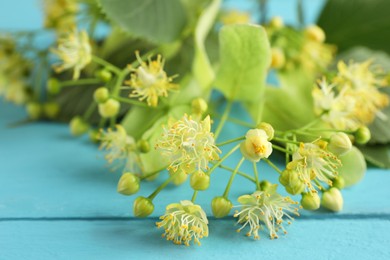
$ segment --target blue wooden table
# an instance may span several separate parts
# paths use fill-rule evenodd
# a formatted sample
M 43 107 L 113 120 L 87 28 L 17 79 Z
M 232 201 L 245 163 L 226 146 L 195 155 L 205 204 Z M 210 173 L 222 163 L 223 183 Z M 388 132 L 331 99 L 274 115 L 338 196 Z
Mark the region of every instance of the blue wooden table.
M 304 212 L 288 229 L 289 235 L 271 241 L 264 232 L 260 241 L 255 241 L 235 232 L 234 219 L 215 220 L 210 216 L 210 237 L 202 240 L 202 246 L 177 246 L 160 238 L 161 232 L 154 225 L 159 215 L 163 214 L 165 205 L 177 201 L 177 193 L 182 198 L 191 198 L 192 193 L 187 184 L 179 188 L 170 186 L 155 200 L 156 208 L 152 216 L 146 219 L 132 218 L 132 197 L 125 197 L 115 192 L 119 175 L 109 171 L 101 153 L 85 138 L 72 138 L 66 124 L 41 122 L 10 128 L 10 124 L 26 117 L 25 110 L 0 101 L 0 259 L 165 259 L 169 258 L 202 259 L 283 259 L 345 259 L 390 259 L 390 171 L 373 168 L 369 170 L 361 183 L 343 191 L 345 206 L 343 211 L 337 214 L 321 211 L 314 213 Z M 21 0 L 13 2 L 8 13 L 15 11 L 19 1 L 18 18 L 9 16 L 9 23 L 3 21 L 7 8 L 0 9 L 1 27 L 17 29 L 29 28 L 28 20 L 32 18 L 39 27 L 38 7 Z M 212 189 L 199 194 L 197 202 L 202 205 L 209 216 L 211 212 L 208 198 L 221 194 L 229 176 L 226 172 L 219 171 L 212 176 Z M 244 179 L 237 177 L 231 195 L 232 199 L 254 190 Z M 262 176 L 272 181 L 278 177 L 265 165 L 261 165 Z M 140 195 L 148 195 L 156 184 L 147 182 L 141 189 Z M 280 5 L 288 1 L 270 1 Z M 158 184 L 165 180 L 162 176 L 157 179 Z M 230 131 L 242 131 L 232 127 Z M 287 13 L 288 9 L 285 5 L 283 11 Z

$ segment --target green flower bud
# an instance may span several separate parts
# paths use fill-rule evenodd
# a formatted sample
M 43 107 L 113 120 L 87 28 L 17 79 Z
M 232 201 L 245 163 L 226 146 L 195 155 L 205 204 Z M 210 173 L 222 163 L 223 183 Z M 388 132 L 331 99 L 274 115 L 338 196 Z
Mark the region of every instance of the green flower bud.
M 317 193 L 303 193 L 302 195 L 301 204 L 304 209 L 309 210 L 317 210 L 320 206 L 320 198 Z
M 345 186 L 345 181 L 343 177 L 341 176 L 337 176 L 339 177 L 336 177 L 333 181 L 332 187 L 334 187 L 340 190 L 344 188 Z
M 350 151 L 352 148 L 352 143 L 350 139 L 347 134 L 346 134 L 342 132 L 338 132 L 340 133 L 336 133 L 331 136 L 330 139 L 328 146 L 327 145 L 328 150 L 338 156 L 343 155 Z
M 222 218 L 228 215 L 230 212 L 233 206 L 232 202 L 226 198 L 222 196 L 220 196 L 214 198 L 211 203 L 211 206 L 213 214 L 216 218 Z
M 260 187 L 261 191 L 267 191 L 272 185 L 272 183 L 266 180 L 264 180 L 260 182 Z
M 320 42 L 324 42 L 325 40 L 325 34 L 323 30 L 319 27 L 315 25 L 311 25 L 306 28 L 305 29 L 304 33 L 307 38 L 313 41 Z
M 321 201 L 322 208 L 323 207 L 332 211 L 337 212 L 343 209 L 343 198 L 341 193 L 337 188 L 333 187 L 328 190 L 324 192 L 323 193 Z
M 94 92 L 93 96 L 96 103 L 103 103 L 107 101 L 109 97 L 109 90 L 105 87 L 98 87 Z
M 59 80 L 55 78 L 49 78 L 47 82 L 46 88 L 47 88 L 48 93 L 53 94 L 57 94 L 59 93 L 61 89 L 61 85 Z
M 194 171 L 196 172 L 192 173 L 190 180 L 190 186 L 195 190 L 204 190 L 208 189 L 210 183 L 210 179 L 209 175 L 205 174 L 204 172 L 199 170 L 200 171 Z
M 304 191 L 305 187 L 305 185 L 301 179 L 300 180 L 299 175 L 297 171 L 292 169 L 291 170 L 287 169 L 282 172 L 282 173 L 279 178 L 280 183 L 284 186 L 287 192 L 293 195 L 300 194 Z
M 267 140 L 270 141 L 273 139 L 274 135 L 274 128 L 269 124 L 265 122 L 261 122 L 263 123 L 258 124 L 256 128 L 259 129 L 261 129 L 265 131 L 268 137 Z
M 140 187 L 140 182 L 139 178 L 135 175 L 131 173 L 124 173 L 121 177 L 118 183 L 117 188 L 118 193 L 120 193 L 124 195 L 130 195 L 134 194 L 138 192 Z
M 113 99 L 108 99 L 107 101 L 98 105 L 98 109 L 99 113 L 102 117 L 107 118 L 113 117 L 117 115 L 120 109 L 120 104 L 117 100 Z
M 93 131 L 92 129 L 89 133 L 89 137 L 90 141 L 94 143 L 98 143 L 100 140 L 100 135 L 101 137 L 100 131 L 99 131 L 95 129 Z
M 56 118 L 59 113 L 60 109 L 60 108 L 58 104 L 54 102 L 48 102 L 43 105 L 43 110 L 46 117 L 52 119 Z
M 40 104 L 36 102 L 31 102 L 26 105 L 26 109 L 28 114 L 31 119 L 37 119 L 41 116 L 42 110 L 42 108 Z
M 271 19 L 269 23 L 269 26 L 274 29 L 279 29 L 283 27 L 284 25 L 283 19 L 279 16 L 276 16 L 272 18 Z
M 201 115 L 207 111 L 208 107 L 208 105 L 206 101 L 202 98 L 197 98 L 193 100 L 191 106 L 192 104 L 192 113 L 195 114 L 199 114 Z
M 141 196 L 141 197 L 136 198 L 136 199 L 133 204 L 133 211 L 135 216 L 141 218 L 149 216 L 154 210 L 154 206 L 152 200 L 149 199 Z
M 112 74 L 109 70 L 105 69 L 100 69 L 102 70 L 98 70 L 95 75 L 96 77 L 104 82 L 109 82 L 112 78 Z
M 141 139 L 137 142 L 137 146 L 141 153 L 148 153 L 150 150 L 150 145 L 148 141 L 144 139 Z
M 285 65 L 286 61 L 285 56 L 282 50 L 278 48 L 272 48 L 271 51 L 271 62 L 270 67 L 272 68 L 279 69 L 283 67 Z
M 175 174 L 172 181 L 175 185 L 179 186 L 180 185 L 186 181 L 188 177 L 188 174 L 186 172 L 179 168 L 176 172 L 174 172 L 171 170 L 169 171 L 170 175 Z
M 87 132 L 89 128 L 89 127 L 88 123 L 83 120 L 80 116 L 75 116 L 77 117 L 72 118 L 70 122 L 70 128 L 71 134 L 75 136 L 79 136 Z
M 368 127 L 362 126 L 357 129 L 354 134 L 355 140 L 356 143 L 358 144 L 362 144 L 362 145 L 367 143 L 371 138 L 371 133 Z

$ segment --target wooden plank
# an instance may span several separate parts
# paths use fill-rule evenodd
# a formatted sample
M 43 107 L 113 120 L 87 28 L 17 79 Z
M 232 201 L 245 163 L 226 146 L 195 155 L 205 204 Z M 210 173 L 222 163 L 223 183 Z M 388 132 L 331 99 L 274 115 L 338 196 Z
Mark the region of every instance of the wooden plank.
M 270 240 L 265 233 L 261 233 L 261 238 L 258 242 L 235 231 L 234 221 L 231 219 L 211 221 L 210 226 L 210 236 L 202 240 L 202 246 L 176 246 L 160 237 L 162 231 L 155 228 L 153 220 L 139 221 L 32 221 L 0 222 L 0 259 L 7 259 L 173 259 L 284 259 L 342 259 L 346 257 L 350 259 L 390 259 L 390 252 L 388 246 L 390 242 L 390 219 L 350 220 L 299 220 L 288 227 L 289 234 L 276 240 Z

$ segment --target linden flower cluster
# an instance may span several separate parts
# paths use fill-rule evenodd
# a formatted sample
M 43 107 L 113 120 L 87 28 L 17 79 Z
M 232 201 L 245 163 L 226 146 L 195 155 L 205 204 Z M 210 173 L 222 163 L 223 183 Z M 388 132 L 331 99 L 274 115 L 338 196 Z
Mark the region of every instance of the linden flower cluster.
M 52 28 L 59 32 L 66 32 L 71 28 L 75 27 L 76 23 L 76 14 L 79 9 L 79 7 L 76 0 L 42 0 L 42 3 L 45 15 L 44 26 L 47 28 Z
M 329 84 L 324 78 L 319 84 L 319 88 L 313 89 L 313 96 L 315 104 L 315 112 L 321 116 L 322 120 L 328 123 L 332 126 L 338 129 L 351 130 L 355 130 L 359 127 L 366 125 L 372 122 L 376 116 L 386 119 L 381 110 L 389 104 L 389 97 L 385 94 L 380 92 L 378 88 L 386 86 L 387 82 L 370 69 L 371 61 L 367 61 L 362 63 L 349 63 L 348 65 L 341 61 L 338 64 L 338 72 L 337 76 L 333 78 L 333 83 Z
M 210 132 L 211 124 L 209 115 L 201 121 L 185 114 L 182 119 L 174 122 L 172 120 L 168 123 L 168 127 L 164 127 L 164 131 L 161 137 L 156 144 L 156 149 L 159 149 L 167 157 L 170 164 L 168 168 L 173 170 L 175 172 L 179 169 L 189 174 L 197 170 L 207 170 L 209 162 L 220 159 L 218 153 L 222 153 L 215 144 L 213 133 Z
M 158 104 L 158 97 L 168 97 L 168 92 L 174 89 L 177 89 L 177 85 L 172 83 L 173 77 L 168 77 L 164 69 L 164 61 L 160 55 L 158 55 L 156 60 L 152 61 L 149 57 L 148 63 L 144 62 L 140 57 L 138 52 L 136 52 L 136 57 L 140 65 L 137 69 L 132 69 L 133 72 L 129 81 L 124 82 L 129 85 L 133 88 L 132 94 L 131 92 L 130 97 L 137 97 L 141 101 L 145 100 L 149 106 L 156 107 Z
M 163 228 L 165 231 L 163 235 L 167 240 L 171 241 L 176 244 L 183 244 L 189 246 L 190 241 L 193 239 L 196 244 L 200 245 L 200 239 L 208 236 L 208 221 L 205 213 L 202 208 L 198 205 L 194 204 L 190 201 L 185 200 L 178 203 L 171 204 L 166 207 L 166 213 L 160 217 L 161 221 L 156 223 L 158 228 Z
M 70 69 L 74 69 L 73 75 L 73 79 L 79 79 L 81 70 L 91 62 L 92 56 L 92 49 L 90 44 L 88 35 L 86 31 L 82 31 L 72 30 L 73 31 L 63 34 L 58 40 L 58 48 L 51 51 L 58 56 L 61 61 L 61 63 L 54 65 L 54 68 L 57 73 Z
M 239 232 L 247 226 L 249 225 L 249 231 L 245 234 L 248 236 L 253 236 L 255 240 L 260 238 L 258 232 L 264 225 L 268 229 L 271 239 L 278 238 L 278 232 L 282 230 L 284 234 L 287 234 L 284 225 L 285 220 L 282 218 L 286 217 L 288 219 L 287 224 L 291 224 L 292 214 L 299 216 L 297 204 L 299 203 L 294 201 L 289 197 L 284 197 L 276 192 L 277 185 L 275 184 L 265 191 L 257 191 L 250 195 L 239 196 L 238 201 L 241 205 L 241 210 L 235 212 L 234 217 L 238 217 L 237 223 L 243 226 L 236 231 Z
M 19 105 L 23 104 L 27 102 L 29 98 L 26 83 L 30 67 L 29 63 L 16 51 L 16 47 L 14 42 L 11 38 L 5 37 L 0 38 L 0 96 L 4 96 L 6 100 L 7 100 Z
M 127 135 L 126 130 L 120 125 L 116 125 L 116 131 L 109 129 L 106 131 L 101 130 L 99 138 L 101 142 L 100 149 L 104 149 L 108 151 L 105 158 L 111 165 L 115 161 L 119 162 L 114 168 L 114 170 L 124 165 L 123 171 L 134 172 L 138 172 L 141 164 L 139 157 L 136 151 L 137 146 L 133 137 Z

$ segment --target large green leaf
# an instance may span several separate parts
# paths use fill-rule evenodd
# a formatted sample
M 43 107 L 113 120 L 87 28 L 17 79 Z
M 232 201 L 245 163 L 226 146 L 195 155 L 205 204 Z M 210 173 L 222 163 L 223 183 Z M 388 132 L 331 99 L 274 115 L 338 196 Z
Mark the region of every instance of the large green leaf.
M 135 36 L 144 38 L 154 42 L 163 43 L 172 42 L 179 38 L 180 35 L 186 24 L 186 12 L 180 0 L 106 0 L 99 0 L 102 10 L 110 20 L 116 23 L 126 31 Z
M 364 176 L 367 168 L 366 163 L 364 157 L 360 151 L 355 147 L 353 147 L 351 151 L 344 155 L 340 156 L 340 159 L 342 163 L 342 167 L 339 168 L 339 175 L 343 177 L 345 181 L 345 186 L 348 187 L 353 185 L 359 182 Z
M 220 67 L 218 71 L 214 85 L 224 94 L 226 98 L 232 101 L 240 101 L 252 103 L 256 103 L 260 110 L 264 103 L 265 82 L 267 73 L 270 63 L 270 48 L 268 39 L 265 31 L 261 26 L 238 24 L 226 26 L 221 29 L 219 37 L 220 43 Z
M 340 51 L 348 49 L 354 46 L 366 46 L 372 49 L 381 50 L 390 53 L 390 19 L 387 17 L 390 9 L 390 1 L 386 0 L 328 0 L 319 18 L 318 23 L 324 30 L 327 36 L 327 42 L 337 45 Z
M 390 153 L 389 146 L 385 145 L 375 145 L 373 146 L 369 146 L 359 147 L 365 158 L 368 162 L 378 167 L 385 168 L 390 168 Z

